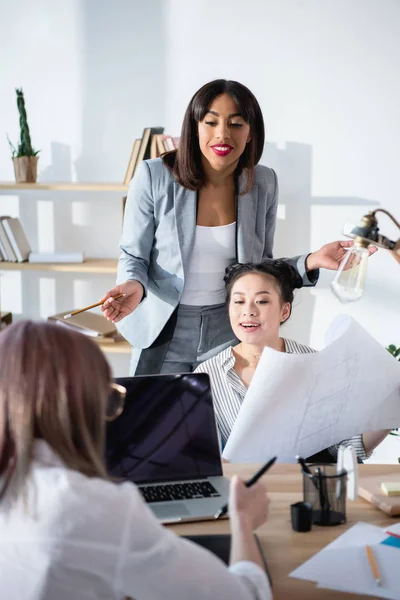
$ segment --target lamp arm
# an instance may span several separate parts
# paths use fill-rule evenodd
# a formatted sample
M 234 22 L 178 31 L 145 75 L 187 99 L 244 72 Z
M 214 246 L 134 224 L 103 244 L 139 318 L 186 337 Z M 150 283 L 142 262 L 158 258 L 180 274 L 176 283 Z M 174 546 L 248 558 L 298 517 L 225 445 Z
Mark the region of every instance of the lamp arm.
M 395 219 L 391 213 L 384 209 L 379 208 L 371 212 L 371 214 L 374 215 L 378 212 L 381 212 L 387 215 L 395 224 L 398 228 L 399 230 L 400 228 L 400 223 Z
M 393 249 L 392 254 L 396 261 L 400 264 L 400 238 L 396 243 Z

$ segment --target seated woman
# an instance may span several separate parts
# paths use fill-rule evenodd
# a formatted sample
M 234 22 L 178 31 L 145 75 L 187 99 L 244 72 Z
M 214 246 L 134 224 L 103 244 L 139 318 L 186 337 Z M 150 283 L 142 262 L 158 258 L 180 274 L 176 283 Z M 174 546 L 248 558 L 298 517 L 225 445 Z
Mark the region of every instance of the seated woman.
M 231 565 L 229 569 L 211 553 L 177 536 L 157 522 L 135 485 L 129 482 L 117 483 L 108 479 L 103 460 L 106 416 L 110 421 L 120 414 L 123 405 L 115 402 L 115 393 L 110 395 L 112 387 L 110 367 L 98 346 L 84 335 L 51 323 L 18 322 L 0 333 L 0 588 L 7 591 L 3 597 L 30 600 L 81 600 L 89 598 L 121 600 L 125 597 L 164 600 L 226 598 L 233 600 L 271 599 L 272 595 L 252 531 L 267 519 L 268 501 L 264 487 L 259 483 L 248 489 L 238 477 L 232 480 L 229 503 L 230 521 L 232 532 Z
M 287 263 L 281 260 L 272 260 L 257 264 L 237 264 L 227 268 L 224 277 L 231 326 L 240 343 L 223 351 L 197 367 L 196 372 L 208 373 L 210 377 L 218 426 L 223 444 L 227 441 L 256 368 L 264 346 L 283 352 L 301 354 L 315 352 L 312 348 L 288 339 L 280 337 L 280 326 L 287 321 L 291 314 L 294 289 L 302 287 L 302 280 L 297 271 Z M 367 458 L 376 446 L 386 437 L 388 429 L 359 435 L 340 443 L 354 445 L 359 461 Z M 313 456 L 308 460 L 336 461 L 338 443 Z

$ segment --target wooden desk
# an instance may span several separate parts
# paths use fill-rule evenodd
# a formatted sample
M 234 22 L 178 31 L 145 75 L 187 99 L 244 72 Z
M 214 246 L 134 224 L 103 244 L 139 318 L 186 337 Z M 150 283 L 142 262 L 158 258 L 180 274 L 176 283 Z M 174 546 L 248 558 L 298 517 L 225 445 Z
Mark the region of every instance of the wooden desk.
M 290 504 L 302 500 L 302 478 L 299 466 L 277 464 L 262 479 L 269 493 L 271 500 L 269 520 L 257 532 L 261 542 L 273 583 L 274 600 L 299 600 L 326 599 L 336 600 L 340 597 L 347 598 L 363 598 L 367 599 L 372 597 L 349 594 L 345 595 L 340 592 L 318 589 L 314 583 L 288 577 L 289 573 L 357 522 L 362 521 L 382 527 L 387 526 L 400 520 L 398 517 L 391 518 L 360 497 L 355 501 L 346 501 L 347 523 L 342 525 L 327 527 L 313 526 L 312 531 L 307 533 L 297 533 L 292 530 L 290 519 Z M 170 526 L 178 535 L 188 535 L 222 533 L 229 533 L 229 521 L 223 520 L 191 523 Z M 237 473 L 245 480 L 258 469 L 257 465 L 227 465 L 223 466 L 227 478 Z M 393 472 L 393 465 L 359 465 L 359 474 L 371 475 Z

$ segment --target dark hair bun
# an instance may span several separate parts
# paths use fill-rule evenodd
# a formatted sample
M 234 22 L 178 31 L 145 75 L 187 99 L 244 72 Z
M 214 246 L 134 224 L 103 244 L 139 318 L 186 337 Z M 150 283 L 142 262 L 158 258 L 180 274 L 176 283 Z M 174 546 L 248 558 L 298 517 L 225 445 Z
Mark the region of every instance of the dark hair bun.
M 250 266 L 250 263 L 247 264 L 235 263 L 234 264 L 227 266 L 225 270 L 225 274 L 223 279 L 226 286 L 232 279 L 236 278 L 236 275 L 241 275 L 247 273 L 250 269 L 246 268 Z
M 303 287 L 303 280 L 298 271 L 294 267 L 284 260 L 280 259 L 273 259 L 270 261 L 265 261 L 270 264 L 272 268 L 270 274 L 275 276 L 283 282 L 287 283 L 292 289 L 299 289 Z M 276 275 L 272 272 L 276 270 Z

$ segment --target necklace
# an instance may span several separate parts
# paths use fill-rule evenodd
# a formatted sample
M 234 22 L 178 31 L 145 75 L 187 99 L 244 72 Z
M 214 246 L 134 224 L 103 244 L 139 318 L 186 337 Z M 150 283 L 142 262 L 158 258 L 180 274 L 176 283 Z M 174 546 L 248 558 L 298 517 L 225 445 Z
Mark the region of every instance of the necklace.
M 261 356 L 261 354 L 258 354 L 250 353 L 250 355 L 252 358 L 252 359 L 244 354 L 242 354 L 243 359 L 247 361 L 250 366 L 252 366 L 257 365 Z
M 247 362 L 249 366 L 254 367 L 257 365 L 261 356 L 262 352 L 257 353 L 249 351 L 245 352 L 243 351 L 243 347 L 241 344 L 237 346 L 237 350 L 236 351 L 242 361 L 246 361 Z

